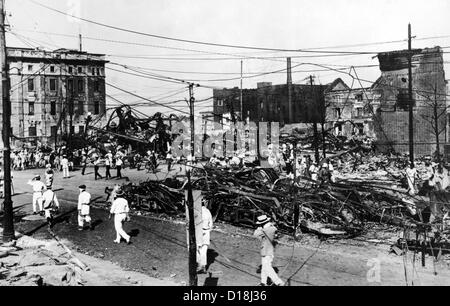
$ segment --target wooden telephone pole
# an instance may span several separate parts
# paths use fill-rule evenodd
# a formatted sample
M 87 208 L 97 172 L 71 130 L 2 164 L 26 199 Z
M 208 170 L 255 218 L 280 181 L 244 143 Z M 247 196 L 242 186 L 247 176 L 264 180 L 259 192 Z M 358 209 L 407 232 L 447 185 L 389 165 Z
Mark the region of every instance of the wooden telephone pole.
M 189 242 L 189 259 L 188 263 L 189 271 L 189 286 L 198 286 L 197 267 L 197 244 L 195 234 L 194 204 L 191 181 L 191 172 L 190 168 L 187 172 L 188 183 L 187 188 L 188 188 L 187 205 L 189 225 L 188 224 Z M 192 163 L 194 162 L 195 150 L 194 146 L 195 142 L 195 135 L 194 112 L 194 105 L 195 99 L 193 94 L 193 90 L 194 84 L 189 84 L 189 96 L 190 116 L 191 138 L 191 151 Z
M 410 163 L 414 163 L 414 142 L 413 111 L 414 103 L 412 89 L 412 56 L 411 39 L 412 41 L 411 32 L 411 24 L 408 24 L 408 83 L 409 105 L 409 151 Z
M 3 150 L 4 182 L 4 203 L 3 208 L 4 212 L 3 225 L 3 242 L 9 242 L 15 239 L 13 217 L 13 206 L 11 190 L 11 166 L 10 153 L 11 151 L 10 146 L 11 106 L 9 93 L 10 89 L 9 68 L 7 60 L 7 54 L 5 28 L 5 11 L 4 0 L 0 0 L 0 25 L 1 29 L 0 46 L 2 77 L 1 87 L 2 97 L 2 106 L 3 110 L 2 115 L 2 133 L 4 149 Z
M 319 144 L 318 137 L 319 139 L 318 132 L 318 114 L 316 102 L 317 104 L 317 102 L 315 98 L 315 94 L 313 82 L 313 76 L 310 76 L 311 97 L 312 101 L 312 106 L 314 110 L 313 115 L 313 122 L 314 140 L 313 144 L 315 152 L 315 159 L 316 163 L 320 162 Z

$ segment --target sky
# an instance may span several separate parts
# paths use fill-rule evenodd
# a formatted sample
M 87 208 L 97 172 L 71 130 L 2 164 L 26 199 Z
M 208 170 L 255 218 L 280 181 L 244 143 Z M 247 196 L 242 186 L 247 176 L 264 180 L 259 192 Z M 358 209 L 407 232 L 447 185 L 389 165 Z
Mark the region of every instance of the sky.
M 186 84 L 170 81 L 167 77 L 193 82 L 202 86 L 194 89 L 194 93 L 197 100 L 196 112 L 212 110 L 212 88 L 240 87 L 241 59 L 243 67 L 243 88 L 255 88 L 258 82 L 269 82 L 281 84 L 286 82 L 286 57 L 292 57 L 293 83 L 305 84 L 310 75 L 314 75 L 316 83 L 327 84 L 340 77 L 350 86 L 353 78 L 347 74 L 354 65 L 359 78 L 373 82 L 380 76 L 377 58 L 373 58 L 377 52 L 407 49 L 408 23 L 412 23 L 413 48 L 442 46 L 445 52 L 450 52 L 450 0 L 308 0 L 144 0 L 6 0 L 6 9 L 11 32 L 7 36 L 7 46 L 38 47 L 49 50 L 60 48 L 79 49 L 78 33 L 83 35 L 83 51 L 105 54 L 110 62 L 107 66 L 107 82 L 140 96 L 145 97 L 164 105 L 148 103 L 145 107 L 136 108 L 146 114 L 152 114 L 156 112 L 186 114 L 189 108 L 184 100 L 189 96 Z M 36 2 L 72 15 L 116 27 L 161 36 L 217 44 L 254 47 L 267 49 L 308 50 L 317 52 L 292 52 L 235 48 L 188 43 L 129 33 L 103 27 L 75 19 L 40 6 Z M 137 97 L 107 86 L 107 103 L 111 106 L 119 104 L 111 97 L 130 104 L 141 102 Z M 163 80 L 127 74 L 123 72 L 136 74 L 136 70 L 163 76 Z M 319 53 L 319 51 L 353 52 L 357 54 Z M 446 78 L 450 79 L 450 65 L 445 63 Z M 449 61 L 449 54 L 444 53 L 444 61 Z M 363 82 L 362 86 L 369 87 L 371 82 Z M 355 82 L 354 88 L 360 88 L 359 83 Z M 373 65 L 376 67 L 357 67 Z M 127 70 L 124 66 L 135 70 Z

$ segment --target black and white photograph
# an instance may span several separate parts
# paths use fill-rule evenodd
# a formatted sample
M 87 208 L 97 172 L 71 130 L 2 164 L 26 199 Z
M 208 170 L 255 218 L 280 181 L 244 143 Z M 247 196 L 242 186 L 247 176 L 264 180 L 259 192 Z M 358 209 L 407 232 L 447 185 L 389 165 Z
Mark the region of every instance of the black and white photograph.
M 255 304 L 273 301 L 292 287 L 351 286 L 450 286 L 450 1 L 444 0 L 227 0 L 0 0 L 0 132 L 0 287 L 174 287 L 166 299 L 185 303 L 236 303 Z

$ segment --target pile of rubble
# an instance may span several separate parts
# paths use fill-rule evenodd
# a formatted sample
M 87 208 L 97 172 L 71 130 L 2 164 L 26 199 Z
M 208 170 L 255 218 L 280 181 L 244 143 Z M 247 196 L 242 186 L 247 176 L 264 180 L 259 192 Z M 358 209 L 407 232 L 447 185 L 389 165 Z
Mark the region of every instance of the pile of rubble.
M 253 227 L 259 214 L 264 213 L 270 216 L 283 232 L 294 233 L 300 230 L 325 236 L 352 237 L 360 235 L 367 230 L 367 224 L 371 222 L 379 222 L 400 227 L 421 225 L 422 221 L 416 213 L 429 206 L 427 198 L 410 196 L 402 186 L 402 175 L 400 167 L 395 166 L 402 161 L 390 161 L 384 168 L 377 166 L 386 162 L 384 158 L 372 158 L 370 163 L 363 161 L 354 173 L 342 171 L 342 174 L 335 183 L 318 183 L 306 178 L 300 178 L 296 181 L 281 177 L 271 168 L 262 168 L 226 169 L 215 167 L 205 167 L 197 171 L 192 183 L 194 189 L 203 191 L 210 204 L 210 208 L 215 219 L 237 225 Z M 136 185 L 125 185 L 124 189 L 133 209 L 139 211 L 177 214 L 181 217 L 185 215 L 184 200 L 185 182 L 173 179 L 164 181 L 149 181 Z

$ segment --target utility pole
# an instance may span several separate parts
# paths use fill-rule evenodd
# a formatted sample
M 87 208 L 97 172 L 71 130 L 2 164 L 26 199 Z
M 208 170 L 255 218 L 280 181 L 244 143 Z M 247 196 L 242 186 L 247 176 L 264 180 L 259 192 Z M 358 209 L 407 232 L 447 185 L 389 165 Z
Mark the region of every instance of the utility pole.
M 241 70 L 240 87 L 240 105 L 241 121 L 244 121 L 243 106 L 243 62 L 241 59 Z
M 0 48 L 2 75 L 2 106 L 3 110 L 2 115 L 3 123 L 2 121 L 3 151 L 4 181 L 4 203 L 3 207 L 4 211 L 3 228 L 3 242 L 9 242 L 15 239 L 14 231 L 13 212 L 13 206 L 11 190 L 11 170 L 10 151 L 11 153 L 10 144 L 11 108 L 9 92 L 10 88 L 9 67 L 7 60 L 6 35 L 5 34 L 5 8 L 4 6 L 5 0 L 0 0 L 0 18 L 1 26 Z
M 315 159 L 316 163 L 319 163 L 320 159 L 319 149 L 318 142 L 318 126 L 317 119 L 318 115 L 317 112 L 317 108 L 315 96 L 313 81 L 313 76 L 310 76 L 311 96 L 312 102 L 312 106 L 314 110 L 313 113 L 313 122 L 314 140 L 313 144 L 315 152 Z
M 413 118 L 413 107 L 414 105 L 412 89 L 412 50 L 411 43 L 412 39 L 411 34 L 411 24 L 408 24 L 408 83 L 409 105 L 409 147 L 410 163 L 414 163 L 414 132 L 413 123 L 414 125 Z
M 79 51 L 81 54 L 82 50 L 82 35 L 80 32 L 79 37 Z
M 189 286 L 197 286 L 198 279 L 197 276 L 197 244 L 195 234 L 194 206 L 194 202 L 193 198 L 191 180 L 191 171 L 190 168 L 187 172 L 188 184 L 188 199 L 187 204 L 189 224 L 189 259 L 188 263 L 189 269 Z M 194 146 L 195 140 L 194 109 L 194 105 L 195 99 L 193 94 L 193 90 L 194 84 L 189 84 L 189 92 L 190 100 L 189 98 L 190 114 L 191 140 L 191 152 L 192 162 L 193 164 L 195 153 Z
M 194 104 L 195 100 L 194 96 L 193 91 L 194 84 L 190 83 L 192 84 L 189 84 L 189 92 L 190 100 L 189 98 L 190 114 L 190 118 L 191 138 L 191 154 L 193 160 L 195 155 L 195 150 L 194 146 L 195 142 L 195 133 L 194 114 Z

